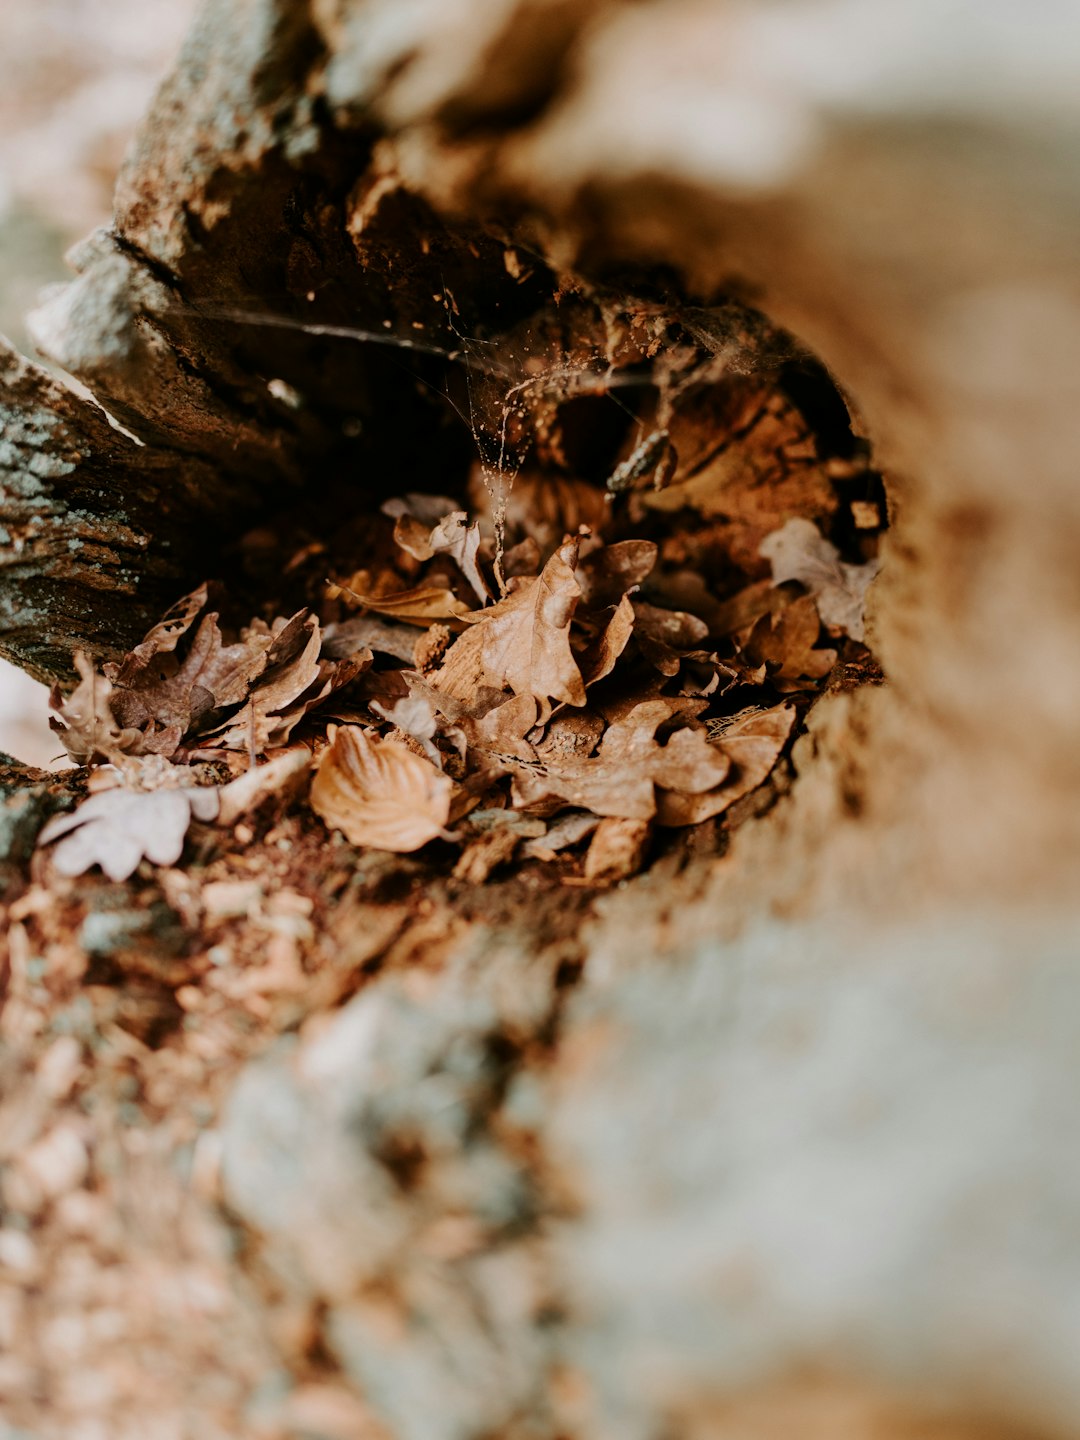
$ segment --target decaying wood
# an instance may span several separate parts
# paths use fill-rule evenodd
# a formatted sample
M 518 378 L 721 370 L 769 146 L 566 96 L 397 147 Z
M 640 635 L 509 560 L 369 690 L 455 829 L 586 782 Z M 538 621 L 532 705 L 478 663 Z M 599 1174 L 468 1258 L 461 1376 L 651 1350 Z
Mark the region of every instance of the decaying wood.
M 457 1440 L 814 1434 L 937 1438 L 1074 1434 L 1078 1193 L 1072 1127 L 1075 910 L 1077 654 L 1075 400 L 1067 386 L 1073 235 L 1057 151 L 970 81 L 964 45 L 950 31 L 845 66 L 846 111 L 819 57 L 847 54 L 847 22 L 810 15 L 811 43 L 762 49 L 762 34 L 724 7 L 521 2 L 403 7 L 395 0 L 211 0 L 148 119 L 118 191 L 115 227 L 78 250 L 78 278 L 35 321 L 41 348 L 124 425 L 14 355 L 3 357 L 1 649 L 41 675 L 67 674 L 73 648 L 119 654 L 178 596 L 205 578 L 235 578 L 252 612 L 266 595 L 239 542 L 273 520 L 322 550 L 364 506 L 432 483 L 501 438 L 483 406 L 471 440 L 443 403 L 463 346 L 500 339 L 496 360 L 525 364 L 520 328 L 585 324 L 573 277 L 674 306 L 730 370 L 781 359 L 776 321 L 813 345 L 857 404 L 886 467 L 893 529 L 867 630 L 890 682 L 866 661 L 837 670 L 772 786 L 741 798 L 721 835 L 709 821 L 623 886 L 615 838 L 580 886 L 510 863 L 535 843 L 435 861 L 356 850 L 280 792 L 255 787 L 229 829 L 193 822 L 184 866 L 142 871 L 126 885 L 59 876 L 27 839 L 78 795 L 84 777 L 3 776 L 6 915 L 0 1322 L 25 1341 L 1 1377 L 12 1422 L 48 1437 L 92 1421 L 114 1436 L 243 1434 Z M 921 108 L 914 73 L 972 108 L 955 128 Z M 531 411 L 542 453 L 558 456 L 558 406 Z M 746 506 L 746 553 L 760 541 Z

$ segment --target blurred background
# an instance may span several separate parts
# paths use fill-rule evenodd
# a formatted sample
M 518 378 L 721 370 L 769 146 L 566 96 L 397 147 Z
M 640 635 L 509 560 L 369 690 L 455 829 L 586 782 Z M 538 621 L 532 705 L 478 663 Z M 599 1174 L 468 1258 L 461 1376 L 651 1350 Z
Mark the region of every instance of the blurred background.
M 67 277 L 63 255 L 70 245 L 94 227 L 109 223 L 115 176 L 139 118 L 179 48 L 196 0 L 2 0 L 0 7 L 0 331 L 23 352 L 30 353 L 23 320 L 44 286 Z M 56 761 L 58 747 L 47 726 L 46 689 L 0 659 L 0 750 L 37 766 Z

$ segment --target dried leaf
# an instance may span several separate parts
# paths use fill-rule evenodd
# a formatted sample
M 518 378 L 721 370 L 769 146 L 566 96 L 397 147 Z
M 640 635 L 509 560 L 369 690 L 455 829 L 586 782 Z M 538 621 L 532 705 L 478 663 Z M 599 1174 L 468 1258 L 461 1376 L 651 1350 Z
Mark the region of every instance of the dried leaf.
M 534 748 L 524 737 L 538 725 L 539 709 L 536 699 L 529 695 L 514 697 L 489 710 L 483 716 L 464 719 L 462 726 L 470 748 L 492 756 L 511 756 L 529 763 L 536 758 Z
M 585 878 L 592 881 L 612 883 L 629 877 L 639 870 L 645 855 L 651 828 L 647 820 L 608 818 L 601 822 L 593 837 L 585 861 Z
M 601 547 L 583 559 L 579 572 L 584 602 L 601 607 L 615 605 L 629 592 L 639 587 L 654 569 L 658 554 L 658 545 L 648 540 L 632 539 Z
M 739 715 L 725 725 L 713 742 L 731 764 L 730 778 L 717 790 L 706 794 L 660 793 L 657 804 L 657 823 L 667 827 L 679 827 L 697 824 L 718 814 L 768 779 L 793 726 L 796 712 L 786 704 L 769 709 L 753 709 Z
M 586 811 L 575 811 L 561 816 L 549 827 L 543 836 L 527 841 L 522 850 L 527 857 L 545 860 L 553 859 L 561 851 L 578 843 L 596 830 L 602 822 L 598 816 Z
M 114 759 L 137 751 L 141 745 L 141 734 L 137 729 L 121 727 L 111 709 L 112 686 L 108 679 L 98 673 L 84 653 L 76 652 L 73 658 L 81 682 L 66 700 L 55 686 L 50 694 L 49 704 L 58 714 L 49 718 L 50 726 L 60 739 L 71 758 L 80 764 L 91 763 L 97 758 Z
M 416 639 L 413 647 L 412 661 L 416 669 L 422 674 L 426 674 L 440 665 L 453 638 L 452 632 L 447 625 L 436 623 Z
M 579 657 L 579 665 L 586 688 L 610 674 L 634 631 L 635 619 L 634 609 L 629 596 L 624 595 L 612 612 L 610 620 L 597 638 Z
M 456 864 L 453 873 L 455 878 L 473 884 L 483 884 L 495 869 L 511 860 L 521 841 L 521 836 L 509 825 L 492 828 L 481 834 L 467 845 Z
M 220 810 L 217 818 L 220 824 L 230 826 L 248 812 L 257 808 L 271 796 L 287 791 L 311 768 L 312 756 L 307 749 L 301 746 L 274 757 L 262 765 L 254 767 L 227 784 L 220 790 Z
M 459 508 L 458 502 L 449 497 L 419 492 L 411 492 L 402 497 L 395 497 L 384 502 L 380 508 L 382 513 L 392 518 L 411 518 L 429 530 L 448 514 Z M 429 554 L 415 557 L 421 560 L 431 558 Z
M 426 755 L 441 770 L 444 759 L 433 741 L 439 727 L 435 711 L 431 701 L 420 693 L 411 693 L 387 707 L 373 700 L 370 708 L 400 730 L 418 742 Z
M 385 514 L 397 517 L 394 533 L 395 542 L 415 559 L 423 562 L 444 553 L 456 563 L 483 605 L 490 597 L 490 592 L 479 568 L 477 558 L 481 540 L 479 524 L 469 525 L 467 514 L 446 498 L 413 494 L 401 499 L 387 501 L 382 508 Z
M 783 690 L 797 689 L 800 677 L 813 680 L 819 679 L 828 673 L 836 659 L 836 650 L 814 648 L 820 633 L 820 622 L 814 600 L 809 595 L 800 597 L 776 614 L 762 616 L 755 625 L 743 649 L 744 658 L 752 665 L 764 664 L 776 684 Z
M 381 596 L 360 593 L 344 585 L 338 585 L 363 607 L 414 625 L 427 626 L 433 621 L 463 617 L 470 614 L 469 607 L 461 602 L 444 584 L 422 584 L 405 590 Z
M 635 631 L 675 650 L 694 648 L 707 638 L 709 633 L 708 626 L 696 616 L 687 612 L 664 609 L 636 599 L 632 604 L 636 620 Z
M 564 760 L 588 758 L 594 751 L 606 728 L 604 720 L 600 715 L 588 710 L 576 710 L 557 715 L 548 724 L 542 738 L 533 744 L 533 757 L 548 763 L 557 763 Z
M 862 565 L 851 565 L 841 561 L 837 550 L 810 521 L 799 518 L 788 520 L 784 526 L 767 536 L 760 546 L 760 552 L 771 564 L 775 585 L 794 580 L 804 585 L 815 598 L 822 623 L 859 641 L 864 639 L 864 608 L 868 587 L 880 569 L 880 561 L 874 560 Z
M 603 492 L 588 482 L 561 475 L 520 473 L 504 490 L 490 490 L 478 470 L 471 479 L 469 497 L 471 510 L 493 525 L 500 504 L 505 504 L 505 525 L 511 544 L 529 538 L 538 546 L 541 557 L 546 557 L 563 542 L 565 535 L 576 534 L 583 526 L 593 531 L 602 527 L 608 517 L 608 502 Z
M 331 693 L 320 670 L 321 635 L 317 619 L 309 612 L 300 612 L 287 621 L 278 620 L 273 627 L 252 626 L 246 634 L 260 640 L 269 638 L 264 668 L 242 709 L 204 737 L 206 746 L 238 750 L 253 749 L 260 754 L 273 743 L 284 743 L 302 713 L 286 714 L 317 679 Z
M 359 615 L 342 622 L 326 626 L 323 631 L 322 656 L 333 659 L 344 659 L 365 648 L 409 663 L 413 661 L 414 646 L 418 643 L 415 630 L 412 626 L 385 621 L 373 616 Z
M 116 788 L 91 795 L 73 813 L 53 818 L 41 830 L 38 845 L 57 844 L 51 855 L 59 873 L 70 876 L 81 875 L 97 863 L 112 881 L 126 881 L 145 857 L 157 865 L 173 865 L 180 857 L 191 819 L 210 821 L 218 814 L 220 792 L 215 788 L 161 788 L 148 792 Z
M 188 631 L 208 598 L 205 584 L 179 602 L 119 666 L 105 666 L 105 675 L 114 683 L 113 712 L 122 724 L 137 728 L 143 733 L 142 751 L 172 755 L 183 737 L 212 712 L 241 703 L 267 663 L 274 636 L 266 627 L 248 629 L 237 644 L 224 645 L 215 612 L 204 616 L 182 660 L 176 653 L 179 642 Z
M 208 587 L 204 584 L 172 606 L 160 622 L 150 630 L 142 642 L 135 646 L 120 665 L 114 678 L 119 686 L 129 687 L 156 655 L 174 651 L 180 639 L 187 632 L 207 603 Z
M 482 686 L 509 688 L 516 694 L 555 699 L 573 705 L 585 704 L 585 685 L 569 644 L 570 625 L 581 591 L 574 574 L 576 543 L 568 542 L 550 558 L 539 577 L 517 581 L 515 588 L 494 606 L 471 617 L 472 625 L 452 646 L 441 669 L 431 677 L 432 686 L 465 702 Z
M 401 744 L 382 740 L 362 727 L 350 726 L 338 729 L 322 760 L 311 789 L 311 806 L 329 827 L 341 830 L 352 844 L 402 853 L 411 852 L 440 836 L 445 838 L 455 791 L 454 783 L 430 763 Z
M 656 786 L 699 794 L 713 789 L 726 778 L 730 762 L 716 746 L 710 744 L 703 729 L 679 729 L 662 745 L 656 738 L 656 732 L 671 719 L 670 703 L 666 698 L 638 704 L 626 717 L 609 727 L 594 758 L 557 763 L 512 766 L 514 804 L 520 808 L 558 809 L 560 802 L 588 809 L 601 816 L 648 820 L 656 813 Z

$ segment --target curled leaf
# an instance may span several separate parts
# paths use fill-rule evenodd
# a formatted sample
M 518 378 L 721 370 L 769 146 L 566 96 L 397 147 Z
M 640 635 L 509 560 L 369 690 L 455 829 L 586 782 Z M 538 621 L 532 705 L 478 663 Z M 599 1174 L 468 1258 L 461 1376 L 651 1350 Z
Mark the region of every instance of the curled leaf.
M 97 672 L 85 654 L 76 651 L 73 661 L 80 678 L 79 684 L 69 697 L 63 697 L 58 687 L 54 687 L 49 696 L 49 704 L 57 713 L 49 718 L 50 727 L 58 736 L 71 758 L 81 765 L 102 758 L 112 760 L 140 750 L 142 737 L 137 729 L 121 726 L 111 708 L 112 686 L 109 680 Z
M 444 553 L 456 563 L 483 605 L 491 596 L 478 564 L 478 553 L 481 540 L 479 523 L 469 524 L 467 514 L 456 507 L 454 502 L 438 496 L 409 495 L 402 499 L 388 501 L 382 507 L 384 514 L 397 517 L 393 539 L 417 561 L 423 562 Z
M 355 845 L 404 853 L 414 851 L 434 838 L 445 837 L 455 790 L 454 783 L 427 760 L 397 742 L 380 740 L 374 733 L 357 726 L 339 727 L 328 750 L 324 754 L 311 789 L 311 806 L 329 827 L 339 829 Z

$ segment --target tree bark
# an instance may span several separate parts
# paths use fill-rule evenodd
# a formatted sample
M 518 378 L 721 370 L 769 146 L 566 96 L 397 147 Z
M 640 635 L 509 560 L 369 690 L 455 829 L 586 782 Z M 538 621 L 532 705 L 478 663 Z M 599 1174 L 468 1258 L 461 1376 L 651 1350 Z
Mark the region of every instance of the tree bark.
M 65 676 L 73 649 L 119 654 L 186 588 L 220 577 L 257 603 L 264 580 L 238 560 L 246 532 L 293 513 L 318 545 L 374 500 L 461 461 L 464 434 L 433 390 L 468 340 L 505 338 L 560 297 L 574 326 L 573 277 L 688 308 L 727 305 L 731 363 L 791 332 L 829 366 L 886 470 L 892 529 L 869 623 L 885 686 L 844 673 L 810 714 L 785 785 L 753 800 L 721 838 L 698 830 L 626 887 L 567 889 L 517 873 L 479 887 L 420 861 L 355 853 L 302 809 L 264 807 L 239 846 L 200 830 L 185 864 L 113 887 L 97 877 L 60 881 L 10 824 L 4 1030 L 12 1120 L 1 1141 L 4 1215 L 27 1281 L 7 1311 L 36 1343 L 17 1350 L 10 1417 L 48 1436 L 90 1414 L 114 1434 L 183 1434 L 352 1435 L 377 1422 L 403 1440 L 805 1433 L 905 1436 L 1074 1434 L 1077 1409 L 1073 1127 L 1077 824 L 1075 655 L 1080 637 L 1072 210 L 1076 180 L 1063 163 L 1072 102 L 1006 46 L 993 54 L 1006 104 L 972 68 L 970 33 L 913 22 L 904 49 L 816 10 L 766 6 L 777 33 L 726 7 L 523 2 L 402 8 L 395 0 L 211 0 L 155 105 L 119 186 L 114 230 L 80 248 L 77 279 L 38 314 L 37 343 L 120 423 L 10 352 L 2 371 L 3 652 L 39 675 Z M 42 823 L 66 787 L 28 775 Z M 141 1370 L 115 1356 L 109 1323 L 141 1348 Z M 55 1316 L 72 1316 L 73 1356 L 48 1344 Z M 484 407 L 473 419 L 480 448 L 501 438 Z

